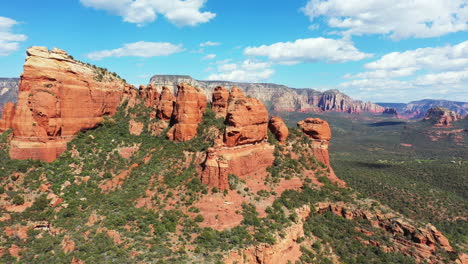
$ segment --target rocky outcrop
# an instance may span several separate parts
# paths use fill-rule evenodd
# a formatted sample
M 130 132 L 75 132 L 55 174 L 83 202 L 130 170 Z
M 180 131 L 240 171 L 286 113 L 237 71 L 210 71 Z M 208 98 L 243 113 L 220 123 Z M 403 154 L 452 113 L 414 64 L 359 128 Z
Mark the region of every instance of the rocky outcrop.
M 244 180 L 249 177 L 259 173 L 265 172 L 267 168 L 273 164 L 274 160 L 274 146 L 267 143 L 258 143 L 260 144 L 249 145 L 245 145 L 237 147 L 225 147 L 209 148 L 207 151 L 207 158 L 203 165 L 203 171 L 201 175 L 202 183 L 221 190 L 225 190 L 229 188 L 228 178 L 230 174 L 236 175 L 240 179 Z
M 451 123 L 459 120 L 460 116 L 453 111 L 450 111 L 449 109 L 441 107 L 433 107 L 428 110 L 425 115 L 423 120 L 428 121 L 430 121 L 434 126 L 441 127 L 446 127 L 451 126 Z
M 9 102 L 4 105 L 4 106 L 2 114 L 2 118 L 0 120 L 0 133 L 2 133 L 12 128 L 12 124 L 14 116 L 15 108 L 15 107 L 14 103 Z
M 206 161 L 203 166 L 203 171 L 201 175 L 202 183 L 224 190 L 228 188 L 228 178 L 229 174 L 233 174 L 243 179 L 257 173 L 265 172 L 267 167 L 272 166 L 274 159 L 273 152 L 275 151 L 273 146 L 265 142 L 267 138 L 268 114 L 265 107 L 259 100 L 245 96 L 239 88 L 235 87 L 230 90 L 228 101 L 226 119 L 227 126 L 222 140 L 218 140 L 214 147 L 209 149 Z
M 91 66 L 74 60 L 64 51 L 57 49 L 49 50 L 44 47 L 32 47 L 27 50 L 27 56 L 20 82 L 18 102 L 16 108 L 13 123 L 14 138 L 11 142 L 10 157 L 14 159 L 37 159 L 45 161 L 53 161 L 65 150 L 68 142 L 80 131 L 96 127 L 102 121 L 105 116 L 110 116 L 114 114 L 120 102 L 126 83 L 121 79 L 103 69 Z
M 315 205 L 316 213 L 322 214 L 329 211 L 336 215 L 352 220 L 357 219 L 368 220 L 372 226 L 383 230 L 394 236 L 392 247 L 385 247 L 383 251 L 398 252 L 414 257 L 419 261 L 425 260 L 429 263 L 442 263 L 436 256 L 435 252 L 440 249 L 450 252 L 454 251 L 447 238 L 432 225 L 427 223 L 425 226 L 418 227 L 413 223 L 390 211 L 384 214 L 380 209 L 366 210 L 361 208 L 370 208 L 364 204 L 364 207 L 353 204 L 346 204 L 342 202 L 333 203 L 327 202 L 321 202 Z M 378 246 L 383 246 L 371 241 L 367 241 Z
M 275 236 L 276 243 L 272 244 L 261 244 L 249 247 L 245 249 L 231 251 L 223 262 L 227 264 L 272 264 L 295 263 L 298 261 L 302 254 L 301 250 L 301 246 L 298 242 L 299 238 L 304 237 L 304 232 L 303 225 L 312 210 L 307 205 L 294 210 L 298 217 L 298 220 L 293 224 L 284 230 L 284 237 L 277 234 Z
M 386 107 L 384 111 L 383 110 L 382 114 L 387 115 L 389 115 L 393 117 L 398 118 L 398 113 L 396 109 L 392 107 Z
M 270 119 L 268 128 L 269 126 L 270 131 L 274 134 L 276 138 L 280 143 L 284 144 L 289 134 L 289 132 L 288 128 L 280 116 L 274 116 Z
M 226 88 L 219 86 L 214 89 L 214 91 L 212 97 L 212 109 L 215 114 L 215 117 L 218 118 L 222 117 L 226 117 L 227 113 L 229 95 L 229 91 Z
M 160 96 L 160 95 L 154 86 L 154 85 L 151 84 L 147 86 L 141 85 L 139 88 L 139 96 L 143 101 L 145 106 L 148 107 L 154 108 L 159 104 Z
M 173 112 L 174 106 L 175 101 L 176 99 L 172 92 L 166 87 L 163 87 L 161 93 L 159 101 L 159 104 L 157 108 L 158 112 L 157 113 L 157 117 L 162 120 L 166 121 L 170 121 Z
M 167 86 L 170 90 L 175 91 L 178 83 L 185 82 L 198 87 L 210 98 L 212 97 L 213 89 L 218 86 L 227 87 L 231 87 L 235 86 L 240 88 L 248 95 L 257 98 L 267 105 L 272 107 L 268 110 L 281 111 L 315 112 L 326 111 L 333 111 L 353 113 L 368 112 L 376 113 L 380 114 L 384 111 L 384 107 L 368 102 L 357 101 L 342 93 L 337 90 L 331 90 L 324 92 L 317 91 L 312 89 L 296 89 L 281 85 L 266 83 L 239 83 L 223 81 L 203 81 L 195 80 L 189 76 L 181 75 L 156 75 L 151 78 L 150 82 L 159 89 L 163 86 Z
M 311 142 L 310 146 L 311 150 L 311 155 L 315 156 L 318 161 L 324 164 L 329 168 L 329 172 L 328 177 L 331 181 L 341 187 L 347 186 L 345 182 L 337 177 L 334 172 L 330 165 L 329 150 L 329 142 L 332 138 L 331 134 L 331 130 L 329 126 L 328 122 L 318 118 L 307 118 L 307 119 L 300 121 L 297 125 L 302 131 L 305 135 L 311 139 Z
M 233 87 L 230 93 L 229 101 L 226 120 L 227 125 L 224 137 L 224 144 L 228 147 L 241 146 L 239 145 L 251 144 L 264 141 L 267 137 L 268 117 L 268 113 L 264 105 L 257 99 L 245 96 L 239 88 Z
M 187 84 L 180 84 L 178 88 L 177 96 L 171 120 L 174 124 L 168 132 L 167 135 L 170 140 L 177 141 L 187 141 L 195 137 L 197 133 L 198 126 L 201 121 L 207 105 L 207 100 L 205 95 L 198 89 Z

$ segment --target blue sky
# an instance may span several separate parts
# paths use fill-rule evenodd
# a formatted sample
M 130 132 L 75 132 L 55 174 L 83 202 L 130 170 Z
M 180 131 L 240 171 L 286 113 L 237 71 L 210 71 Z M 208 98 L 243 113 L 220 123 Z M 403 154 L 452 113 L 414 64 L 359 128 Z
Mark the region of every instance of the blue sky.
M 398 0 L 390 1 L 368 0 L 299 0 L 291 1 L 241 0 L 233 1 L 211 0 L 50 0 L 46 1 L 16 0 L 3 3 L 0 12 L 0 76 L 13 77 L 21 75 L 26 47 L 33 46 L 59 47 L 80 60 L 92 63 L 114 71 L 135 85 L 148 83 L 150 76 L 157 74 L 185 74 L 201 80 L 210 79 L 253 82 L 272 82 L 299 88 L 338 89 L 357 99 L 390 102 L 405 102 L 427 98 L 468 101 L 468 0 Z

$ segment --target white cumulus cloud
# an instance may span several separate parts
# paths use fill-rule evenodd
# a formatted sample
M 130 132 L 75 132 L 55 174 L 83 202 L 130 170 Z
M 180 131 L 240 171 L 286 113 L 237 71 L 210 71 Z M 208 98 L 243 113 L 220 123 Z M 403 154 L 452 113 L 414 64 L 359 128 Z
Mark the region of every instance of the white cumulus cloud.
M 7 56 L 19 49 L 20 42 L 27 40 L 27 36 L 22 34 L 16 34 L 12 33 L 12 27 L 18 24 L 18 22 L 10 18 L 0 16 L 0 56 Z
M 200 44 L 200 47 L 205 47 L 214 46 L 218 46 L 222 44 L 218 42 L 207 41 L 205 42 Z
M 394 100 L 398 98 L 403 102 L 408 100 L 408 90 L 414 98 L 410 99 L 435 98 L 442 98 L 456 100 L 468 100 L 468 41 L 454 45 L 449 45 L 441 47 L 429 47 L 386 54 L 377 60 L 363 65 L 368 71 L 355 74 L 346 74 L 344 78 L 356 79 L 341 83 L 339 87 L 359 97 L 368 99 L 373 96 L 379 96 L 384 100 Z M 447 94 L 454 96 L 452 98 L 446 98 Z M 402 80 L 397 79 L 406 77 Z
M 270 68 L 272 65 L 266 62 L 258 62 L 250 60 L 245 60 L 240 63 L 230 63 L 222 64 L 218 66 L 218 73 L 212 74 L 206 79 L 211 80 L 222 80 L 226 81 L 247 82 L 257 82 L 268 79 L 276 72 Z
M 403 39 L 412 37 L 421 38 L 437 37 L 450 33 L 468 30 L 468 5 L 466 0 L 394 0 L 390 1 L 378 0 L 310 0 L 302 10 L 314 23 L 317 19 L 324 18 L 328 25 L 345 35 L 383 34 L 388 35 L 393 39 Z
M 211 60 L 216 58 L 216 54 L 208 54 L 202 58 L 204 59 L 202 60 Z
M 124 57 L 128 56 L 150 58 L 148 57 L 163 56 L 167 56 L 172 54 L 181 52 L 184 50 L 182 45 L 176 45 L 171 43 L 163 42 L 147 42 L 142 41 L 138 42 L 126 44 L 123 47 L 111 50 L 106 50 L 98 51 L 87 54 L 87 57 L 93 60 L 100 60 L 104 58 L 111 57 Z
M 324 61 L 330 63 L 340 63 L 350 61 L 358 61 L 372 56 L 373 55 L 361 52 L 349 41 L 342 39 L 331 39 L 319 37 L 317 38 L 299 39 L 293 42 L 280 42 L 269 45 L 264 45 L 257 47 L 248 47 L 244 50 L 244 54 L 250 56 L 261 56 L 266 57 L 273 62 L 281 64 L 287 64 L 291 65 L 303 62 L 307 62 L 311 63 Z
M 195 26 L 199 24 L 208 22 L 216 16 L 214 13 L 200 10 L 204 5 L 207 0 L 122 0 L 79 0 L 85 7 L 91 7 L 100 10 L 104 10 L 116 15 L 123 17 L 124 21 L 141 25 L 155 21 L 159 13 L 162 15 L 172 23 L 178 26 Z

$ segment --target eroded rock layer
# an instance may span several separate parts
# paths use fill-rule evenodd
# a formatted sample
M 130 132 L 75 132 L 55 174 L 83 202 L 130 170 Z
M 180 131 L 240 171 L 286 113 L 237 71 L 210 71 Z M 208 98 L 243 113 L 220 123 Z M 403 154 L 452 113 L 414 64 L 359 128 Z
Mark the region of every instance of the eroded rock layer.
M 226 88 L 219 86 L 214 89 L 212 97 L 212 109 L 215 113 L 215 117 L 218 118 L 222 117 L 226 117 L 227 113 L 228 102 L 229 96 L 229 92 Z
M 67 142 L 71 140 L 77 132 L 95 127 L 102 121 L 104 117 L 113 115 L 120 103 L 123 91 L 126 85 L 124 81 L 103 69 L 90 66 L 74 60 L 64 51 L 57 49 L 50 51 L 44 47 L 32 47 L 27 50 L 27 56 L 20 82 L 18 101 L 13 122 L 14 137 L 11 142 L 10 157 L 14 159 L 37 159 L 47 161 L 54 161 L 66 148 Z
M 224 133 L 223 140 L 213 147 L 209 149 L 208 154 L 201 177 L 203 183 L 223 190 L 228 188 L 228 178 L 229 174 L 233 174 L 242 179 L 253 173 L 266 171 L 266 168 L 272 165 L 274 160 L 274 147 L 266 142 L 268 125 L 268 113 L 265 107 L 259 100 L 245 96 L 239 88 L 235 87 L 231 89 L 227 103 L 226 122 L 227 126 Z M 218 92 L 228 91 L 223 88 L 219 88 Z M 218 109 L 218 106 L 212 105 Z
M 178 88 L 177 96 L 172 118 L 174 125 L 168 132 L 167 135 L 170 140 L 179 141 L 187 141 L 195 137 L 197 133 L 198 126 L 201 121 L 207 105 L 207 100 L 205 95 L 198 89 L 187 84 L 181 84 Z
M 224 137 L 224 144 L 228 147 L 232 147 L 247 144 L 251 144 L 261 142 L 267 138 L 268 118 L 268 113 L 265 106 L 258 99 L 246 97 L 240 89 L 236 87 L 233 87 L 230 93 L 229 101 L 226 120 L 227 125 Z

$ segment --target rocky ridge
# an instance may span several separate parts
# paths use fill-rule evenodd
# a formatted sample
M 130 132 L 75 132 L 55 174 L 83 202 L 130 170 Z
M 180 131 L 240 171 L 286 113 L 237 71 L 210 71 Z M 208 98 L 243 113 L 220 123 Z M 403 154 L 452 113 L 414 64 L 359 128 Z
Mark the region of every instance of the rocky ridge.
M 426 100 L 412 101 L 407 104 L 399 103 L 376 103 L 379 105 L 386 107 L 394 108 L 398 113 L 401 118 L 418 119 L 422 119 L 430 108 L 437 107 L 441 107 L 446 108 L 462 116 L 468 115 L 468 102 L 461 102 L 445 100 L 441 100 L 425 99 Z
M 184 75 L 155 75 L 150 79 L 150 83 L 161 89 L 163 86 L 167 87 L 175 93 L 178 84 L 184 82 L 200 88 L 210 99 L 212 97 L 213 89 L 218 86 L 225 87 L 231 87 L 235 86 L 240 88 L 248 95 L 256 98 L 260 100 L 268 106 L 269 110 L 280 111 L 318 112 L 325 111 L 332 111 L 354 113 L 366 112 L 377 113 L 383 113 L 384 107 L 368 102 L 357 101 L 342 93 L 337 90 L 331 90 L 323 92 L 310 89 L 296 89 L 281 85 L 266 83 L 241 83 L 222 81 L 200 81 Z

